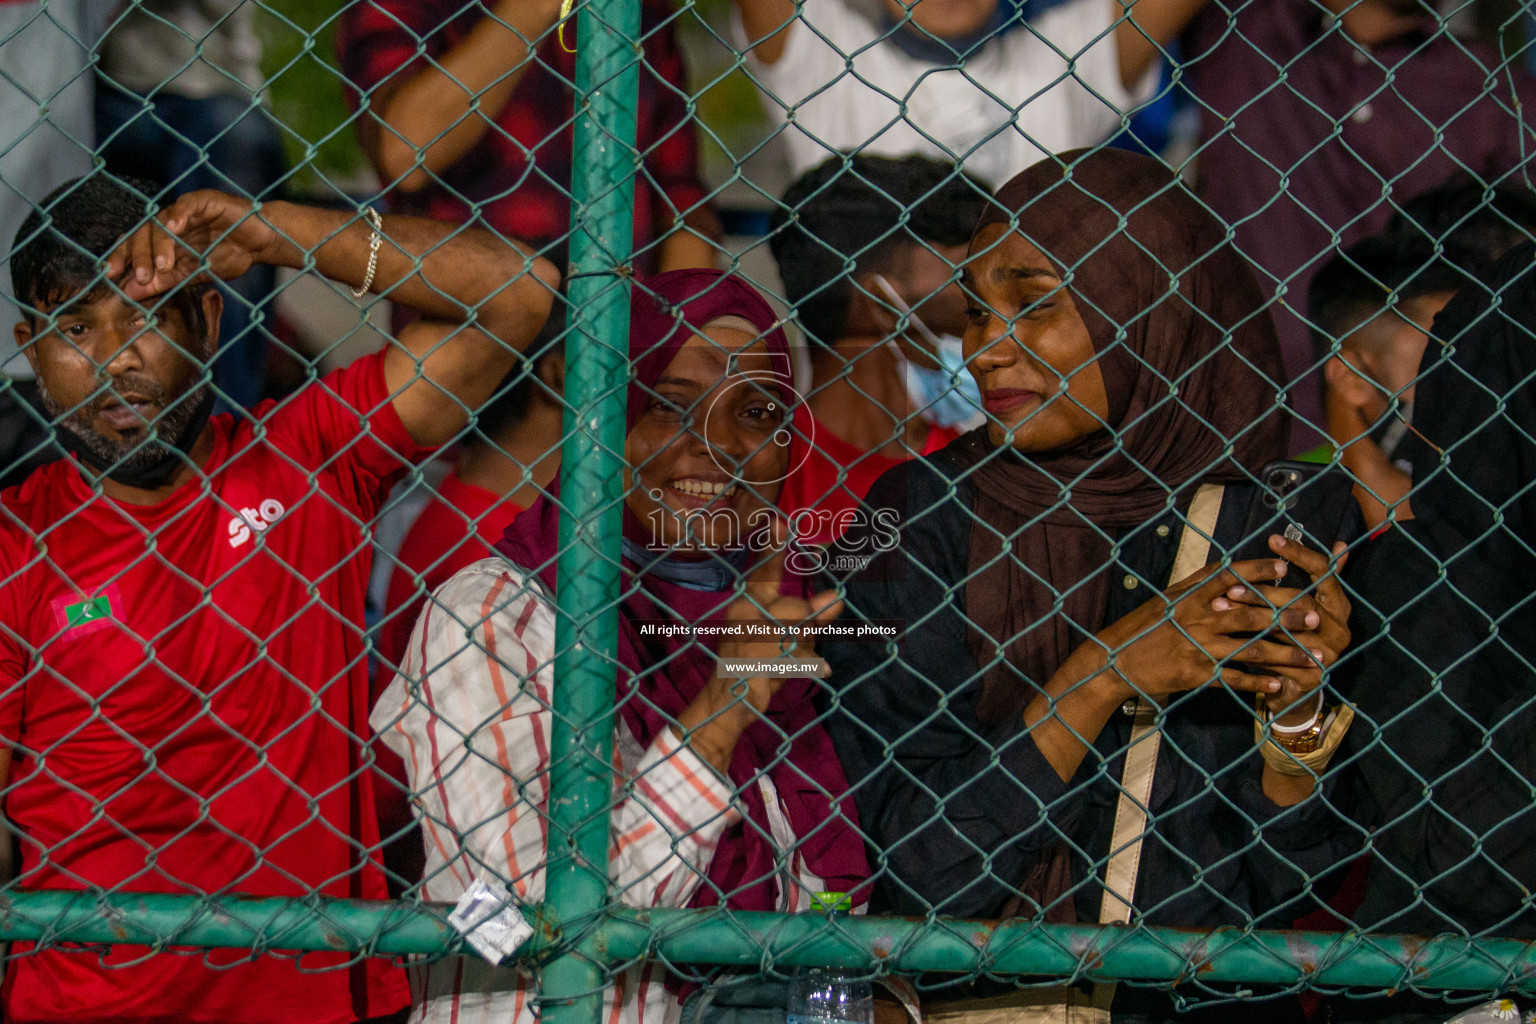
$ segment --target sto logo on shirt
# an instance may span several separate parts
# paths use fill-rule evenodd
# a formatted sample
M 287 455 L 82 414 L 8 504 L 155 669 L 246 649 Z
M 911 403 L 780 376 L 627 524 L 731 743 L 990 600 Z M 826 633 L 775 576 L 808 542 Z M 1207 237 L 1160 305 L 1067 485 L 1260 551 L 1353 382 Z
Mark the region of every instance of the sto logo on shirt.
M 238 510 L 238 514 L 228 522 L 229 543 L 232 548 L 238 548 L 250 540 L 254 533 L 261 533 L 280 518 L 285 511 L 285 507 L 277 500 L 270 498 L 261 501 L 256 508 L 243 507 Z

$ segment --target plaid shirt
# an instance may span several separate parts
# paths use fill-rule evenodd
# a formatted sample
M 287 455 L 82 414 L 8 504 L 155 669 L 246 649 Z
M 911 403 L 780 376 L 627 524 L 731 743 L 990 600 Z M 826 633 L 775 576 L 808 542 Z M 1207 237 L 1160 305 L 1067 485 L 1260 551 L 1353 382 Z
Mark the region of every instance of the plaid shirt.
M 478 214 L 487 225 L 506 236 L 539 245 L 558 243 L 557 257 L 563 255 L 569 230 L 575 55 L 564 51 L 551 30 L 537 47 L 534 61 L 481 143 L 417 193 L 395 190 L 390 199 L 394 210 L 462 223 Z M 641 250 L 671 230 L 680 218 L 704 203 L 707 192 L 698 175 L 698 145 L 688 120 L 686 71 L 671 23 L 675 14 L 664 0 L 643 0 L 644 61 L 639 72 L 638 143 L 645 158 L 635 197 L 637 270 L 652 271 L 656 253 Z M 403 84 L 459 43 L 488 12 L 482 3 L 459 0 L 361 0 L 347 9 L 338 26 L 337 51 L 355 103 L 365 94 L 377 108 L 382 96 Z M 566 29 L 567 41 L 575 42 L 573 28 Z
M 457 902 L 474 879 L 499 881 L 525 905 L 544 898 L 555 647 L 555 610 L 541 588 L 498 557 L 480 560 L 456 574 L 438 590 L 415 625 L 398 675 L 381 696 L 370 720 L 380 736 L 405 762 L 425 840 L 426 864 L 421 894 L 428 901 Z M 640 746 L 621 719 L 617 727 L 610 866 L 615 901 L 637 907 L 686 907 L 710 867 L 721 835 L 742 818 L 727 782 L 664 727 L 647 749 Z M 457 956 L 417 965 L 415 1024 L 538 1024 L 530 974 L 516 967 L 492 968 L 475 956 Z M 603 1019 L 611 1024 L 676 1024 L 678 1001 L 665 987 L 666 966 L 653 962 L 619 968 L 605 990 Z M 826 886 L 820 879 L 804 876 L 786 891 L 806 894 Z M 793 832 L 779 835 L 776 823 L 774 840 L 781 850 L 798 849 Z M 763 776 L 765 802 L 777 809 L 777 796 Z

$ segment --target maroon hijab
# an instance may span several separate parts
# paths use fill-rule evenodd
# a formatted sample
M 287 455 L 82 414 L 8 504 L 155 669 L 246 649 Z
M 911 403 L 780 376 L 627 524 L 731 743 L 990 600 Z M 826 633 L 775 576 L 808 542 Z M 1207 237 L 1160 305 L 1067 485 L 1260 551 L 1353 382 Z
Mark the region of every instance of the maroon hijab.
M 1061 270 L 1096 350 L 1109 401 L 1107 428 L 1064 450 L 1027 457 L 990 446 L 983 428 L 953 447 L 971 466 L 977 494 L 965 607 L 975 626 L 971 640 L 985 679 L 979 714 L 983 722 L 1001 722 L 1017 713 L 1086 637 L 1107 625 L 1113 536 L 1188 503 L 1199 483 L 1238 480 L 1286 451 L 1288 426 L 1277 397 L 1286 382 L 1274 329 L 1251 269 L 1227 239 L 1225 229 L 1161 162 L 1118 149 L 1070 152 L 1042 160 L 1001 187 L 976 228 L 1010 223 Z
M 785 855 L 824 881 L 823 889 L 853 892 L 870 875 L 844 773 L 811 703 L 816 684 L 810 679 L 792 679 L 783 683 L 762 719 L 746 729 L 736 748 L 729 774 L 746 818 L 723 833 L 707 876 L 691 903 L 696 906 L 726 904 L 742 910 L 775 910 L 776 849 L 759 777 L 770 778 L 799 845 Z M 714 673 L 715 658 L 710 646 L 686 638 L 640 637 L 637 622 L 665 619 L 694 623 L 721 614 L 738 593 L 734 586 L 716 593 L 689 589 L 644 573 L 625 559 L 619 642 L 621 713 L 633 736 L 645 747 L 697 697 Z M 751 286 L 739 278 L 710 270 L 683 270 L 637 282 L 632 293 L 627 427 L 632 429 L 643 412 L 653 388 L 686 341 L 719 317 L 738 316 L 754 325 L 767 347 L 776 371 L 793 380 L 788 344 L 772 309 Z M 514 564 L 536 572 L 552 593 L 556 587 L 559 513 L 557 495 L 543 498 L 513 522 L 496 548 Z M 645 543 L 651 539 L 649 529 L 625 508 L 625 536 Z M 806 580 L 786 574 L 784 593 L 807 594 Z

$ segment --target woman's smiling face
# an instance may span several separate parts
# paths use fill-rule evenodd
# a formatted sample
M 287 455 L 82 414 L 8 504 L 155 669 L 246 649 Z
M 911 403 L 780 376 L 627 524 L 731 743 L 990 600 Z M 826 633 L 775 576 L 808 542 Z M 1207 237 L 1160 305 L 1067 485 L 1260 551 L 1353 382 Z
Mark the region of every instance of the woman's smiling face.
M 782 379 L 764 341 L 733 327 L 706 327 L 704 336 L 693 336 L 681 347 L 654 386 L 626 441 L 626 505 L 651 531 L 658 548 L 695 551 L 740 545 L 764 520 L 764 511 L 774 506 L 789 468 L 788 382 Z
M 1066 448 L 1106 427 L 1109 400 L 1090 334 L 1059 271 L 1047 256 L 1006 224 L 984 226 L 971 243 L 972 257 L 966 266 L 962 279 L 970 304 L 964 349 L 968 367 L 978 383 L 989 416 L 988 437 L 995 446 L 1009 445 L 1023 452 L 1042 453 Z

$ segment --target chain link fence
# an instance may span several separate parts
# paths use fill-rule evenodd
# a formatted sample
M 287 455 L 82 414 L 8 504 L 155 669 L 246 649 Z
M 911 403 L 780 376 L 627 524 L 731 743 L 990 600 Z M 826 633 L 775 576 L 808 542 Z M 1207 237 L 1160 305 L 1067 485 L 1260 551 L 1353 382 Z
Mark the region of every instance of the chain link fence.
M 1444 1020 L 1470 1002 L 1532 995 L 1536 690 L 1531 660 L 1532 338 L 1529 3 L 1237 0 L 544 2 L 146 0 L 128 3 L 0 3 L 0 210 L 15 338 L 1 409 L 0 644 L 11 877 L 0 896 L 8 1016 L 20 1020 L 487 1020 L 778 1019 L 810 966 L 877 983 L 877 1012 L 940 1019 L 1156 1020 L 1247 1013 L 1289 1018 Z

